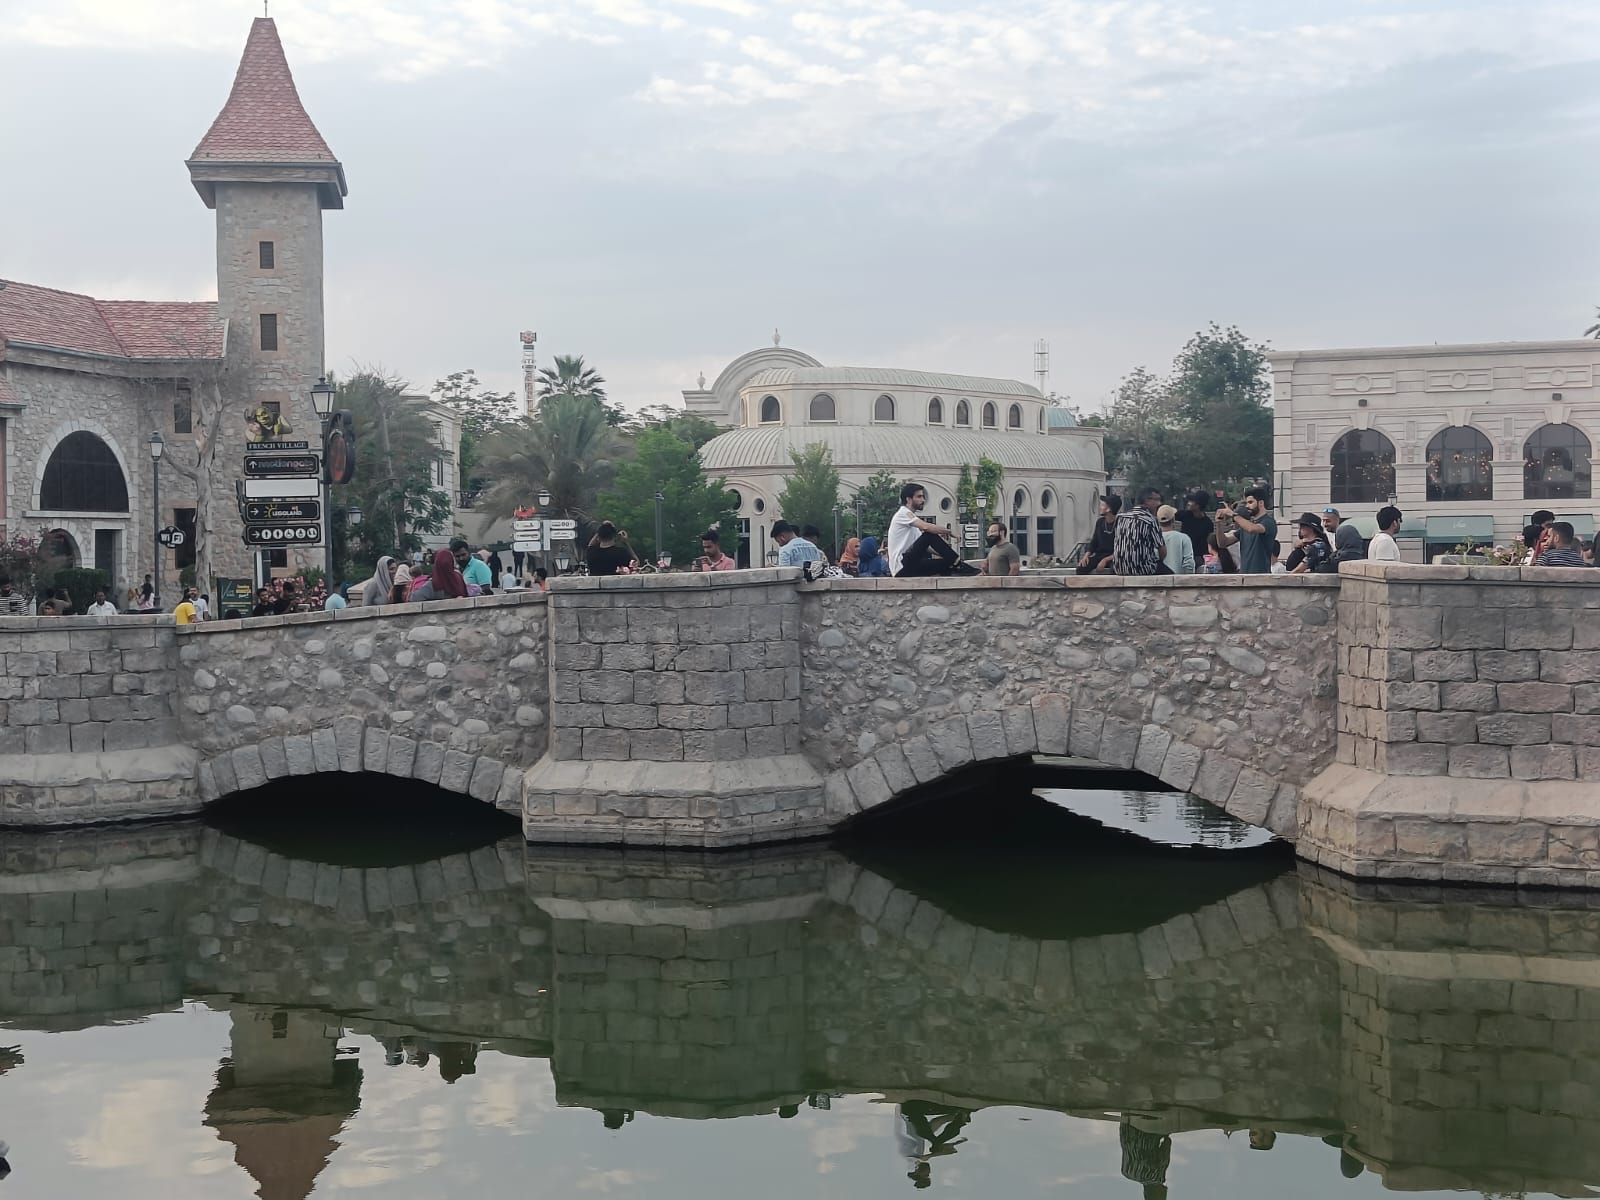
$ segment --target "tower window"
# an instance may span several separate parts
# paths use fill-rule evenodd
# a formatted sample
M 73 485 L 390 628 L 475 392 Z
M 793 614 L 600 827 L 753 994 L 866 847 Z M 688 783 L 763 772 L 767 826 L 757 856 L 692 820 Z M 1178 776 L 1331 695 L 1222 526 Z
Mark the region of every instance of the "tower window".
M 259 252 L 259 269 L 264 270 L 275 270 L 275 244 L 271 241 L 261 241 L 258 248 Z
M 179 384 L 176 388 L 174 406 L 173 430 L 175 434 L 193 433 L 192 418 L 192 389 L 187 385 Z
M 278 338 L 278 314 L 260 314 L 260 349 L 264 351 L 275 351 L 279 349 Z

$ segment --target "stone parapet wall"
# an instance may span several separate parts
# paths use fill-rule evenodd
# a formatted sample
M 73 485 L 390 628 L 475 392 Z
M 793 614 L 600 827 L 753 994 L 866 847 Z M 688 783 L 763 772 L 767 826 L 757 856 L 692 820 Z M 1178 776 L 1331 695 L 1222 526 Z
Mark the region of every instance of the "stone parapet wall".
M 87 617 L 25 617 L 0 620 L 0 825 L 69 824 L 168 815 L 193 809 L 195 755 L 179 742 L 174 702 L 177 678 L 173 625 L 159 617 L 130 617 L 106 624 Z
M 1293 835 L 1298 788 L 1310 780 L 1333 753 L 1336 578 L 1325 576 L 1262 578 L 1234 576 L 1163 577 L 1132 584 L 1115 577 L 1025 576 L 1005 579 L 833 580 L 803 586 L 804 748 L 828 769 L 830 812 L 846 818 L 972 762 L 1038 752 L 1081 757 L 1142 771 L 1217 804 L 1244 820 Z
M 204 802 L 283 777 L 335 771 L 369 772 L 414 778 L 519 812 L 521 769 L 544 754 L 547 741 L 548 681 L 546 603 L 541 594 L 506 594 L 458 600 L 208 623 L 176 631 L 184 692 L 178 705 L 184 738 L 199 751 L 199 796 Z
M 1593 780 L 1600 766 L 1600 577 L 1593 570 L 1348 563 L 1342 573 L 1338 649 L 1341 676 L 1337 760 L 1318 780 L 1301 815 L 1300 850 L 1315 862 L 1358 876 L 1551 886 L 1600 886 L 1600 810 Z

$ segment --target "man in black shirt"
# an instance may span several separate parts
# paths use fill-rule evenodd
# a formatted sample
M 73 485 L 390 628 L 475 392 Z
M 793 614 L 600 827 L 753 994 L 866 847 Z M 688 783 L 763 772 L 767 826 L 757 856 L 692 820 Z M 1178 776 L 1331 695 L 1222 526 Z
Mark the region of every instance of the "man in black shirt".
M 613 523 L 607 521 L 600 524 L 586 551 L 586 565 L 590 576 L 612 576 L 636 562 L 638 557 L 629 544 L 626 531 L 618 531 Z
M 1077 573 L 1081 575 L 1091 574 L 1099 570 L 1102 564 L 1111 558 L 1114 548 L 1114 534 L 1115 524 L 1122 505 L 1121 496 L 1109 495 L 1100 500 L 1100 514 L 1096 521 L 1088 549 L 1079 562 Z
M 1207 493 L 1196 490 L 1185 496 L 1184 508 L 1177 518 L 1180 529 L 1190 539 L 1194 552 L 1195 564 L 1203 564 L 1209 549 L 1209 540 L 1215 528 L 1214 521 L 1206 514 Z

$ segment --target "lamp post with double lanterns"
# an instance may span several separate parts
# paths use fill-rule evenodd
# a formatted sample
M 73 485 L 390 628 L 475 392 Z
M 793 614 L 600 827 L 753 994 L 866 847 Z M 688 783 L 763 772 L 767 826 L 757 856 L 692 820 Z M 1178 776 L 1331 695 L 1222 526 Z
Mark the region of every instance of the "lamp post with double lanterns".
M 160 611 L 161 606 L 160 595 L 162 560 L 160 539 L 161 519 L 159 464 L 165 448 L 162 433 L 153 430 L 149 438 L 149 451 L 152 462 L 153 474 L 152 544 L 153 552 L 153 565 L 152 578 L 154 611 Z
M 328 483 L 330 478 L 327 457 L 329 432 L 336 388 L 323 376 L 310 388 L 310 398 L 320 426 L 322 457 L 322 470 L 319 491 L 320 506 L 325 522 L 330 514 Z M 324 548 L 325 552 L 324 573 L 331 582 L 332 574 L 332 539 L 324 528 Z
M 540 542 L 544 548 L 540 553 L 539 564 L 547 569 L 550 561 L 551 543 L 549 515 L 548 510 L 552 497 L 547 487 L 541 487 L 537 495 L 538 512 L 541 518 L 543 535 Z

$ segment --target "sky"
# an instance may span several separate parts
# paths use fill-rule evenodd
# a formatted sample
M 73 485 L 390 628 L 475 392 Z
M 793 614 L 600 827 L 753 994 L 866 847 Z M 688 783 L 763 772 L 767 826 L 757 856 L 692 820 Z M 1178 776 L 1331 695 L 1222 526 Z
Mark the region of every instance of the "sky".
M 274 0 L 271 6 L 305 105 L 348 173 L 346 209 L 325 214 L 328 367 L 381 366 L 419 388 L 468 366 L 497 388 L 520 389 L 519 330 L 538 330 L 540 358 L 581 353 L 629 408 L 665 402 L 773 335 L 829 364 L 891 366 L 1032 380 L 1034 343 L 1050 342 L 1049 388 L 1090 412 L 1138 365 L 1163 371 L 1191 333 L 1214 319 L 1280 349 L 1577 338 L 1600 306 L 1600 7 L 1591 0 L 378 0 Z M 257 0 L 0 0 L 0 274 L 108 298 L 192 299 L 215 296 L 213 227 L 182 165 L 226 98 Z

